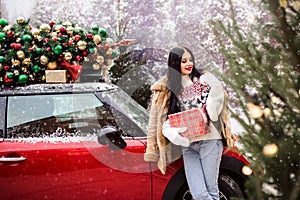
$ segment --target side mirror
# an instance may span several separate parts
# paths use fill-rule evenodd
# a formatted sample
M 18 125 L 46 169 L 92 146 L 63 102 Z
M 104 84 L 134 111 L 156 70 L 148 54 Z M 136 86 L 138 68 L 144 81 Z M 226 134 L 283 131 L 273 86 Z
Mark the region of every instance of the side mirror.
M 121 131 L 115 127 L 110 125 L 109 125 L 101 128 L 98 134 L 97 138 L 99 143 L 103 145 L 104 145 L 108 144 L 111 149 L 116 150 L 122 149 L 126 148 L 127 144 L 126 143 L 122 137 Z

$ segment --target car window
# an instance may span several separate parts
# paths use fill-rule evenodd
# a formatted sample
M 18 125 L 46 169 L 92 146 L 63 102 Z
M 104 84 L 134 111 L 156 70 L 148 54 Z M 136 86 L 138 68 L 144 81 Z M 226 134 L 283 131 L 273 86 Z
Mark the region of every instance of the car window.
M 115 125 L 115 123 L 111 113 L 103 103 L 92 93 L 88 94 L 72 94 L 50 95 L 20 96 L 13 96 L 8 98 L 7 119 L 7 132 L 8 138 L 31 137 L 46 137 L 44 136 L 59 137 L 83 136 L 97 133 L 102 126 L 109 124 Z
M 126 134 L 130 136 L 141 137 L 145 137 L 146 135 L 149 117 L 148 111 L 135 101 L 126 93 L 122 89 L 118 89 L 113 91 L 107 92 L 103 92 L 96 94 L 100 99 L 112 108 L 113 115 L 116 121 L 118 127 L 120 127 Z
M 148 116 L 147 112 L 141 106 L 120 90 L 108 91 L 98 93 L 98 98 L 94 93 L 74 94 L 33 95 L 13 96 L 8 96 L 7 115 L 7 138 L 43 138 L 48 137 L 55 138 L 60 137 L 91 136 L 98 133 L 101 127 L 108 125 L 114 126 L 120 129 L 124 135 L 135 137 L 144 137 Z

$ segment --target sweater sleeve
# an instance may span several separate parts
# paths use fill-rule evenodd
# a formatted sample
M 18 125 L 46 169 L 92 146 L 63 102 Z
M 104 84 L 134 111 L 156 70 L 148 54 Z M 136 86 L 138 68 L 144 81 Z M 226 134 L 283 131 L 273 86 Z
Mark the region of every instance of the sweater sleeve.
M 148 126 L 147 141 L 147 145 L 146 152 L 144 155 L 144 160 L 148 162 L 158 162 L 159 155 L 158 151 L 157 138 L 157 129 L 158 107 L 156 103 L 156 100 L 158 96 L 158 92 L 157 92 L 153 94 L 153 95 L 151 103 L 149 121 Z
M 207 105 L 206 109 L 209 116 L 212 121 L 217 121 L 218 119 L 219 114 L 222 112 L 224 100 L 224 94 L 221 82 L 211 73 L 210 72 L 206 72 L 206 73 L 200 76 L 200 81 L 202 84 L 206 84 L 210 86 L 210 91 L 208 95 L 207 101 Z

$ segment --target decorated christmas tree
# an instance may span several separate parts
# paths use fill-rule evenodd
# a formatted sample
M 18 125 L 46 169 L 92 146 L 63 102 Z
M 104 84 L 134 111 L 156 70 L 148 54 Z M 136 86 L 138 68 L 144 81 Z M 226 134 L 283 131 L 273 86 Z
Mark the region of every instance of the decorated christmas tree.
M 251 27 L 241 27 L 235 17 L 234 6 L 231 1 L 232 12 L 231 19 L 222 22 L 218 21 L 213 22 L 213 30 L 219 44 L 219 48 L 226 61 L 226 69 L 221 75 L 228 89 L 232 106 L 232 116 L 240 122 L 244 129 L 240 137 L 241 150 L 244 151 L 251 163 L 250 168 L 243 168 L 244 173 L 253 172 L 246 186 L 248 195 L 246 199 L 284 199 L 295 200 L 300 198 L 300 82 L 299 78 L 300 70 L 300 2 L 295 0 L 263 0 L 254 2 L 257 6 L 258 14 L 255 21 Z
M 23 17 L 18 17 L 15 24 L 8 24 L 7 19 L 0 19 L 0 85 L 9 86 L 23 85 L 48 82 L 55 82 L 59 80 L 51 80 L 47 81 L 47 75 L 54 74 L 54 79 L 58 77 L 59 73 L 65 74 L 65 82 L 72 82 L 79 80 L 80 76 L 88 71 L 96 75 L 98 80 L 107 81 L 108 71 L 112 65 L 114 59 L 118 54 L 118 47 L 130 45 L 135 40 L 126 40 L 116 41 L 110 37 L 106 30 L 96 25 L 89 28 L 78 27 L 76 23 L 67 22 L 54 22 L 52 21 L 47 24 L 40 24 L 35 27 L 30 25 L 30 20 Z

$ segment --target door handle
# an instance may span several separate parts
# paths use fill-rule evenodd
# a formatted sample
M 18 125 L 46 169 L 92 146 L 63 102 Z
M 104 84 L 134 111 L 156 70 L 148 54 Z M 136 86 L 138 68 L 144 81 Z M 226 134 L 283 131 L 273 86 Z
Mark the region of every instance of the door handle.
M 0 162 L 19 162 L 24 161 L 27 159 L 24 157 L 0 157 Z

